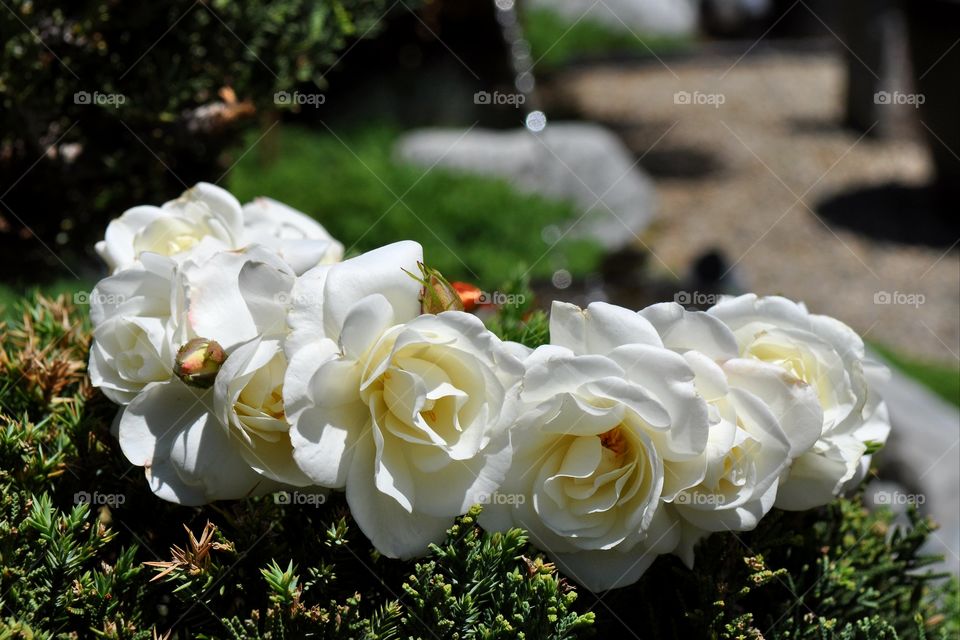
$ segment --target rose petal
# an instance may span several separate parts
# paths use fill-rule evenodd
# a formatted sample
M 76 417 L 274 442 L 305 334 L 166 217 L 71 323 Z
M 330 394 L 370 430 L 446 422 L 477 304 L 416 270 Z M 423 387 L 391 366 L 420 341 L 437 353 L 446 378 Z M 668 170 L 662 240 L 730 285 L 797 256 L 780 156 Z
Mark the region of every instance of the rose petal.
M 388 557 L 406 559 L 425 555 L 429 544 L 443 541 L 446 529 L 453 524 L 453 517 L 439 518 L 429 516 L 419 512 L 409 513 L 392 498 L 380 492 L 376 487 L 374 479 L 374 464 L 375 452 L 372 438 L 363 438 L 357 445 L 353 460 L 348 472 L 346 496 L 351 513 L 360 528 L 379 552 Z
M 627 309 L 601 302 L 591 303 L 585 311 L 575 305 L 555 301 L 551 309 L 550 322 L 551 344 L 567 347 L 579 355 L 596 354 L 604 355 L 615 348 L 627 344 L 643 344 L 660 347 L 662 343 L 655 329 L 646 319 Z

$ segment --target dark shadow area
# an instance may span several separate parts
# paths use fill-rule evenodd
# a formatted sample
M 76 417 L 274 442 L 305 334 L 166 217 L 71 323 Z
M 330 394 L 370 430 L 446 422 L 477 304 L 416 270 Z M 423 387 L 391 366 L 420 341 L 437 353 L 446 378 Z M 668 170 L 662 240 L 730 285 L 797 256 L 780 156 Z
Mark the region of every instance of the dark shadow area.
M 798 116 L 788 119 L 787 124 L 791 131 L 804 134 L 830 134 L 845 129 L 842 125 L 837 122 L 834 118 Z
M 646 152 L 639 164 L 645 170 L 652 176 L 660 178 L 675 178 L 694 179 L 717 175 L 722 172 L 724 166 L 716 154 L 704 149 L 698 149 L 690 147 L 675 147 L 671 148 L 655 148 Z
M 534 280 L 530 283 L 539 308 L 548 312 L 554 300 L 568 301 L 583 307 L 600 300 L 625 307 L 640 309 L 659 302 L 677 302 L 688 309 L 705 310 L 717 302 L 722 295 L 738 295 L 744 291 L 739 271 L 723 250 L 717 247 L 708 248 L 694 258 L 677 278 L 659 275 L 649 267 L 654 257 L 647 251 L 630 245 L 606 255 L 599 266 L 599 270 L 584 277 L 573 278 L 566 287 L 559 288 L 550 280 Z
M 457 2 L 424 3 L 423 11 L 400 10 L 393 14 L 377 37 L 360 40 L 346 50 L 324 79 L 331 87 L 330 108 L 325 111 L 304 109 L 301 120 L 308 124 L 329 123 L 333 129 L 369 121 L 397 123 L 405 128 L 431 126 L 508 128 L 521 126 L 524 112 L 509 104 L 493 104 L 476 101 L 477 92 L 515 94 L 514 73 L 494 3 L 483 0 L 461 0 Z
M 960 236 L 960 218 L 957 214 L 958 202 L 929 187 L 916 187 L 893 183 L 863 188 L 834 196 L 820 203 L 817 208 L 818 214 L 832 225 L 860 233 L 871 238 L 905 244 L 938 247 L 950 247 Z
M 668 135 L 672 128 L 669 122 L 657 121 L 655 122 L 632 122 L 628 124 L 613 122 L 602 122 L 620 136 L 627 148 L 639 159 L 638 165 L 651 176 L 658 178 L 698 179 L 708 177 L 715 177 L 724 172 L 726 166 L 723 161 L 722 156 L 712 149 L 672 143 Z

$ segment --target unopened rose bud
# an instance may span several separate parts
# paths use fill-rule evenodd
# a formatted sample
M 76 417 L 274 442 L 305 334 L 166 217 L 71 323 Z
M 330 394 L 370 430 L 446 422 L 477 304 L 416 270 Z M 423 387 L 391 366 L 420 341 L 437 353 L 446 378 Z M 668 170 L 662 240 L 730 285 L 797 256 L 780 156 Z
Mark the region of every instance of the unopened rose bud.
M 456 290 L 445 280 L 441 276 L 435 275 L 431 275 L 425 288 L 422 301 L 422 311 L 425 313 L 431 313 L 435 314 L 445 311 L 453 310 L 464 311 L 464 306 L 460 296 Z
M 194 338 L 183 345 L 178 351 L 174 366 L 174 374 L 188 385 L 206 389 L 213 385 L 217 375 L 227 356 L 220 344 L 213 340 L 202 338 Z
M 421 291 L 421 312 L 427 314 L 436 314 L 450 310 L 464 311 L 464 305 L 459 294 L 453 286 L 435 269 L 428 267 L 422 263 L 418 263 L 421 273 L 420 277 L 409 274 L 424 286 Z

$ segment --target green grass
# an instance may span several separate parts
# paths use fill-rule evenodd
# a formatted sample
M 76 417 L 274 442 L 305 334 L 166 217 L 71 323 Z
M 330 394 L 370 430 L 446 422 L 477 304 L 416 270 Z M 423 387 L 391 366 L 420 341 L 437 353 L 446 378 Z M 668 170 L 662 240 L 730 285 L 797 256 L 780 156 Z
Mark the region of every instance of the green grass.
M 89 292 L 96 283 L 72 278 L 63 278 L 41 285 L 34 284 L 24 285 L 12 285 L 0 282 L 0 321 L 9 321 L 15 317 L 19 317 L 14 305 L 23 298 L 33 296 L 36 292 L 49 297 L 55 297 L 61 294 L 67 294 L 71 302 L 83 305 L 83 297 L 73 295 L 79 292 Z
M 948 402 L 960 408 L 960 367 L 927 362 L 903 355 L 877 343 L 871 343 L 870 346 L 892 365 L 909 377 L 914 379 L 934 392 Z
M 642 34 L 634 34 L 626 30 L 617 30 L 591 19 L 584 19 L 574 23 L 551 10 L 542 8 L 525 11 L 523 18 L 526 36 L 531 46 L 533 58 L 540 69 L 556 67 L 580 58 L 613 54 L 624 54 L 650 57 L 688 49 L 692 44 L 689 38 L 681 36 L 669 36 Z
M 602 252 L 597 244 L 584 240 L 565 242 L 551 250 L 542 237 L 544 227 L 576 218 L 577 212 L 571 204 L 519 193 L 504 180 L 490 179 L 435 168 L 431 171 L 398 162 L 391 154 L 398 131 L 385 127 L 372 127 L 358 132 L 333 134 L 292 126 L 274 129 L 278 139 L 263 140 L 254 151 L 242 157 L 228 178 L 228 188 L 244 202 L 262 194 L 275 198 L 314 216 L 354 254 L 402 239 L 414 239 L 424 246 L 426 262 L 452 279 L 470 280 L 482 288 L 494 288 L 529 266 L 533 277 L 546 277 L 560 267 L 581 274 L 594 269 Z

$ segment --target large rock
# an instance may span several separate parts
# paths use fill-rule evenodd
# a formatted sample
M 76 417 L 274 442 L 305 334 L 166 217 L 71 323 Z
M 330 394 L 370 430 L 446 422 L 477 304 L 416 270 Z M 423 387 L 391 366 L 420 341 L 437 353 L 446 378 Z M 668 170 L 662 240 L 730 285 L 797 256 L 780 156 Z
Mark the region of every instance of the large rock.
M 956 574 L 960 573 L 960 471 L 960 412 L 911 379 L 907 378 L 891 367 L 893 376 L 878 389 L 889 407 L 892 429 L 888 442 L 881 454 L 880 476 L 905 486 L 903 492 L 891 491 L 881 482 L 872 483 L 867 497 L 874 496 L 873 501 L 896 509 L 912 501 L 917 502 L 921 510 L 939 523 L 940 529 L 931 536 L 928 551 L 943 555 L 946 569 Z M 875 499 L 881 493 L 883 500 Z
M 639 36 L 656 35 L 692 35 L 697 31 L 698 21 L 698 3 L 694 0 L 602 0 L 598 3 L 593 0 L 528 0 L 529 6 L 540 9 L 548 9 L 568 19 L 572 24 L 582 18 L 604 24 L 618 31 L 632 32 Z
M 396 152 L 402 159 L 427 168 L 437 166 L 506 179 L 522 190 L 572 202 L 580 209 L 581 215 L 573 221 L 569 236 L 591 237 L 608 249 L 616 250 L 634 242 L 638 234 L 649 224 L 655 209 L 655 194 L 652 182 L 635 164 L 633 157 L 616 136 L 602 127 L 590 124 L 562 123 L 550 125 L 537 135 L 525 129 L 497 131 L 475 129 L 468 131 L 431 129 L 417 130 L 402 136 L 397 143 Z

